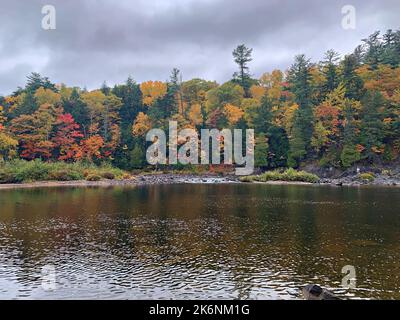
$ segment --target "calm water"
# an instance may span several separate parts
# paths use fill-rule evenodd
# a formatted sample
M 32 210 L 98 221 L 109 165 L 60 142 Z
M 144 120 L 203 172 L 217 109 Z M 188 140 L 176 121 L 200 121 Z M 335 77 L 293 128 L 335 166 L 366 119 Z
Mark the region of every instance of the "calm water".
M 300 297 L 300 287 L 310 283 L 319 283 L 341 295 L 353 298 L 400 298 L 400 188 L 341 188 L 314 186 L 287 186 L 224 184 L 182 184 L 123 188 L 61 188 L 0 191 L 0 298 L 107 298 L 138 299 L 151 298 L 174 299 L 196 298 L 257 299 L 296 299 Z M 357 273 L 357 288 L 349 291 L 341 289 L 341 268 L 346 265 L 354 265 Z M 42 268 L 47 265 L 55 266 L 56 274 L 56 289 L 51 291 L 42 288 Z

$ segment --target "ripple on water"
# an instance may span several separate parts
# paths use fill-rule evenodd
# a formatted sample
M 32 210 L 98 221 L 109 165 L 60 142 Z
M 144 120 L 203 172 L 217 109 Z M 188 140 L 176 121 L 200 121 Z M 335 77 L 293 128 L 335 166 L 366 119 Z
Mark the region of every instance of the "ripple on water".
M 385 214 L 376 215 L 377 204 L 369 211 L 362 198 L 374 197 L 373 203 L 380 204 L 375 195 L 354 194 L 354 200 L 336 190 L 321 194 L 313 188 L 229 185 L 181 185 L 170 189 L 154 187 L 135 189 L 111 189 L 66 190 L 42 195 L 13 191 L 31 201 L 33 215 L 26 216 L 26 206 L 14 205 L 10 197 L 1 200 L 9 210 L 8 215 L 0 216 L 0 298 L 74 299 L 89 298 L 122 299 L 146 299 L 151 298 L 174 299 L 296 299 L 300 297 L 300 288 L 309 283 L 318 283 L 347 298 L 400 298 L 399 260 L 400 220 L 392 205 L 385 207 Z M 357 289 L 349 291 L 341 289 L 341 269 L 346 263 L 357 267 Z M 45 291 L 42 287 L 42 269 L 43 265 L 54 265 L 56 269 L 57 290 Z M 57 206 L 42 207 L 54 197 L 59 201 Z

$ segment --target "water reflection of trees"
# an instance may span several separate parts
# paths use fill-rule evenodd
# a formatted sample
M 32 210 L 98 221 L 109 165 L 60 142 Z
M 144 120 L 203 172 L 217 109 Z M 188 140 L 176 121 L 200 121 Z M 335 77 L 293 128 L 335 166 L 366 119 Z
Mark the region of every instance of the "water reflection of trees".
M 203 272 L 231 287 L 236 298 L 269 297 L 262 294 L 270 288 L 277 289 L 283 286 L 294 289 L 312 280 L 330 286 L 338 286 L 341 278 L 340 269 L 347 264 L 355 265 L 358 271 L 359 283 L 366 287 L 399 289 L 399 217 L 395 210 L 399 194 L 391 189 L 385 193 L 372 190 L 287 186 L 240 185 L 168 185 L 136 188 L 62 188 L 2 191 L 0 202 L 2 208 L 0 245 L 5 255 L 15 254 L 18 278 L 27 280 L 40 265 L 54 261 L 60 263 L 86 252 L 94 252 L 90 259 L 102 257 L 111 260 L 103 263 L 110 268 L 125 268 L 129 271 L 135 262 L 169 272 L 172 281 L 191 281 Z M 11 254 L 6 248 L 16 248 Z

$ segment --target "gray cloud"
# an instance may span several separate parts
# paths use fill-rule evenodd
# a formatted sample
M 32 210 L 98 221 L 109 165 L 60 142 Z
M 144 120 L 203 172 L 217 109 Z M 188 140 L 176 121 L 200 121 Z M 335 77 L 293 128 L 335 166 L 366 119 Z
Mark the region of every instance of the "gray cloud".
M 0 30 L 0 94 L 8 94 L 18 86 L 24 85 L 26 75 L 34 70 L 50 77 L 51 81 L 91 88 L 98 87 L 105 79 L 109 85 L 123 82 L 130 74 L 139 82 L 151 79 L 166 80 L 172 67 L 180 68 L 185 79 L 200 77 L 225 82 L 236 69 L 231 56 L 232 48 L 243 42 L 254 49 L 254 60 L 251 64 L 251 71 L 257 78 L 264 72 L 278 68 L 285 69 L 292 63 L 294 55 L 302 53 L 318 61 L 326 50 L 333 48 L 343 54 L 351 52 L 360 40 L 376 30 L 397 29 L 400 7 L 399 0 L 301 0 L 152 0 L 115 1 L 97 0 L 29 0 L 1 0 L 0 18 L 3 26 Z M 46 31 L 41 28 L 41 7 L 46 4 L 53 4 L 57 11 L 57 30 Z M 341 7 L 347 4 L 355 5 L 357 12 L 357 29 L 344 31 L 341 26 Z

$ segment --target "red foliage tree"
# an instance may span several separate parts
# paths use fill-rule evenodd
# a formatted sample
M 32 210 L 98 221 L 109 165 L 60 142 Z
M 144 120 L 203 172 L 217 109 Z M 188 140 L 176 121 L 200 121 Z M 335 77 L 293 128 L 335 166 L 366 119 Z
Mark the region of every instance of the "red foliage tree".
M 59 115 L 56 121 L 56 131 L 55 135 L 52 140 L 58 152 L 58 160 L 76 160 L 81 153 L 80 148 L 78 141 L 84 135 L 79 131 L 80 127 L 75 121 L 71 114 L 68 113 Z
M 78 158 L 84 158 L 92 162 L 94 158 L 100 159 L 102 158 L 101 149 L 104 145 L 104 139 L 99 135 L 94 135 L 94 136 L 87 138 L 89 139 L 82 140 L 80 144 L 81 148 L 81 152 L 78 154 Z

